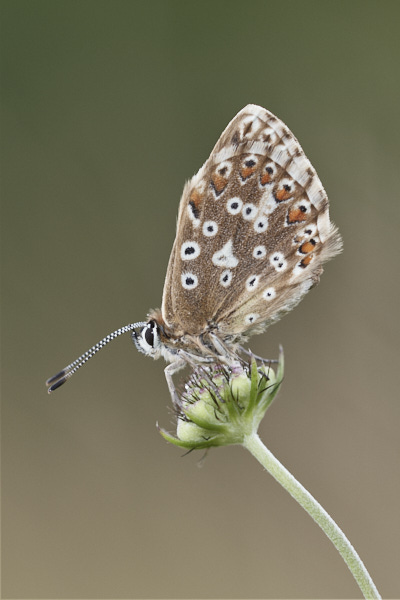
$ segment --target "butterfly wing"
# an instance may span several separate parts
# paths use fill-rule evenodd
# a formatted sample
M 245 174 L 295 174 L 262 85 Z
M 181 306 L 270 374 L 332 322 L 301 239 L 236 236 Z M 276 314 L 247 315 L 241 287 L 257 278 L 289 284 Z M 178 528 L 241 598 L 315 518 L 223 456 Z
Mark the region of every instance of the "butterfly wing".
M 327 195 L 314 169 L 294 136 L 281 120 L 268 111 L 256 105 L 248 105 L 230 122 L 218 141 L 209 158 L 199 171 L 185 186 L 180 204 L 176 237 L 168 266 L 163 296 L 162 313 L 164 320 L 175 335 L 198 335 L 215 326 L 223 338 L 238 337 L 262 330 L 293 307 L 320 278 L 322 263 L 341 251 L 341 239 L 330 219 Z

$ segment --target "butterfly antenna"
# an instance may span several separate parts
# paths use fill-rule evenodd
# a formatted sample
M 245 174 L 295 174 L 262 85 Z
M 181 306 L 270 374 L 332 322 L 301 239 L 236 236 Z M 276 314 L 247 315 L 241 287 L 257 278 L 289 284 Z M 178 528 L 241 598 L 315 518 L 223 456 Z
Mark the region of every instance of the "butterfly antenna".
M 48 393 L 51 393 L 62 385 L 82 366 L 100 350 L 111 341 L 123 334 L 136 329 L 136 328 L 145 326 L 147 322 L 137 322 L 120 328 L 109 334 L 92 347 L 69 365 L 46 381 L 46 385 L 48 388 Z

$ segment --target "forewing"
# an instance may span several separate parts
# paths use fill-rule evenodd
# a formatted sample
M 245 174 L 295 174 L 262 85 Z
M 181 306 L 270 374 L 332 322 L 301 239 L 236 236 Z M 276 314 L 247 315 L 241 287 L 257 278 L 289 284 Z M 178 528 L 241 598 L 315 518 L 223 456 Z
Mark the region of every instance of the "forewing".
M 317 174 L 292 133 L 276 116 L 259 106 L 248 105 L 229 123 L 203 167 L 185 186 L 180 204 L 176 237 L 169 264 L 164 289 L 162 310 L 164 319 L 173 331 L 198 335 L 211 326 L 217 326 L 221 335 L 226 336 L 261 330 L 295 305 L 318 279 L 322 271 L 322 264 L 341 250 L 341 239 L 329 217 L 328 199 Z

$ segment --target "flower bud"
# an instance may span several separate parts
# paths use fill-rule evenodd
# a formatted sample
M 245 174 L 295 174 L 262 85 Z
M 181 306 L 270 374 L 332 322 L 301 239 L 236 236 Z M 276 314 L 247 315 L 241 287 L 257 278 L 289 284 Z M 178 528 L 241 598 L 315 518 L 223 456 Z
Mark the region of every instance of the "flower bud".
M 192 449 L 206 448 L 216 446 L 242 443 L 245 436 L 256 432 L 264 414 L 276 395 L 283 378 L 283 354 L 281 350 L 276 372 L 266 362 L 258 366 L 254 357 L 249 364 L 239 360 L 229 366 L 217 363 L 210 365 L 196 367 L 186 383 L 184 392 L 181 397 L 178 411 L 177 438 L 160 428 L 160 432 L 166 440 L 179 446 Z

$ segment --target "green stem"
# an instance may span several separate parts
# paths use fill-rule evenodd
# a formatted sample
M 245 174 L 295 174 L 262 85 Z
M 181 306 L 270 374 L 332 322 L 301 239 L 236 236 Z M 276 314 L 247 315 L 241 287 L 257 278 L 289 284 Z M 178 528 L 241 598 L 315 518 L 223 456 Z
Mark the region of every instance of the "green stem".
M 334 545 L 348 566 L 365 598 L 370 599 L 380 599 L 381 597 L 363 563 L 355 550 L 343 532 L 324 509 L 313 497 L 291 474 L 264 445 L 256 432 L 245 437 L 243 445 L 261 464 L 292 496 L 308 513 L 322 529 Z

